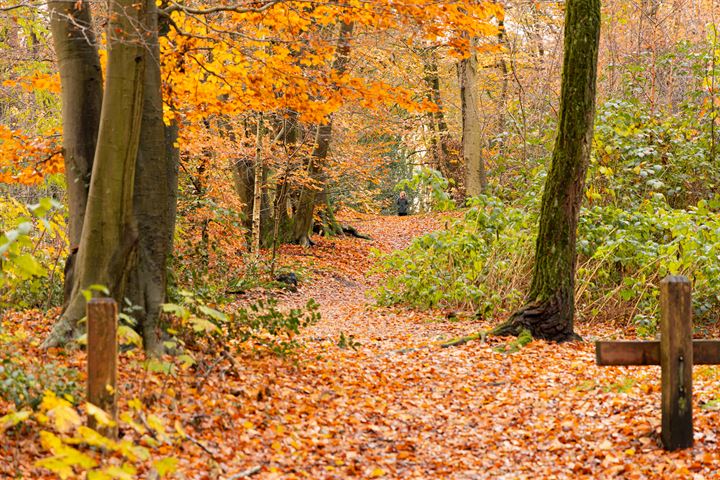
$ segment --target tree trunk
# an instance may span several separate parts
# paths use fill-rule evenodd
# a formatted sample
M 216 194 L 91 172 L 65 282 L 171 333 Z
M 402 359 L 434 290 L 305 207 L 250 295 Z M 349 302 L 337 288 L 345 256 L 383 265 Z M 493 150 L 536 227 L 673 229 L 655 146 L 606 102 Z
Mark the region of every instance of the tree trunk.
M 158 12 L 154 2 L 148 2 L 147 27 L 151 35 L 145 37 L 147 47 L 144 80 L 144 98 L 141 130 L 134 181 L 133 209 L 138 231 L 138 253 L 125 294 L 135 308 L 134 315 L 138 322 L 147 353 L 157 354 L 162 351 L 161 332 L 158 323 L 161 305 L 166 300 L 167 264 L 172 249 L 177 195 L 178 152 L 174 144 L 177 138 L 177 126 L 173 124 L 166 127 L 163 120 L 163 108 L 161 84 L 160 57 L 158 38 Z
M 507 36 L 505 30 L 504 20 L 500 20 L 498 26 L 499 30 L 497 36 L 499 49 L 497 59 L 497 64 L 501 79 L 501 89 L 498 108 L 498 132 L 499 138 L 505 139 L 504 134 L 506 127 L 506 120 L 507 100 L 509 87 L 508 70 L 508 63 L 506 59 L 506 53 L 508 50 L 508 45 Z M 497 141 L 500 153 L 504 150 L 504 140 Z
M 600 20 L 600 0 L 569 0 L 566 9 L 564 42 L 565 46 L 562 81 L 559 126 L 550 169 L 543 195 L 533 274 L 527 304 L 494 330 L 496 334 L 518 334 L 524 327 L 535 337 L 556 341 L 579 339 L 573 329 L 574 307 L 574 289 L 576 262 L 576 230 L 591 147 L 593 129 Z
M 254 255 L 260 256 L 261 232 L 261 221 L 262 197 L 263 172 L 262 149 L 263 121 L 262 114 L 258 114 L 258 119 L 256 135 L 256 155 L 254 168 L 255 168 L 253 191 L 252 226 L 252 235 L 251 250 Z
M 310 237 L 312 228 L 315 203 L 318 190 L 314 186 L 302 189 L 293 221 L 293 229 L 292 242 L 302 245 L 310 245 Z M 308 174 L 311 179 L 316 179 L 321 172 L 322 164 L 327 157 L 330 145 L 332 129 L 332 117 L 326 124 L 318 126 L 316 135 L 315 144 L 308 166 Z M 339 76 L 345 73 L 349 61 L 350 47 L 350 41 L 354 24 L 342 22 L 339 31 L 336 56 L 331 69 Z
M 69 229 L 68 236 L 70 251 L 65 268 L 65 309 L 70 299 L 75 259 L 81 236 L 97 139 L 103 93 L 102 74 L 89 4 L 85 1 L 52 1 L 47 4 L 50 11 L 50 25 L 61 78 L 62 94 L 63 150 L 64 155 L 69 217 Z
M 447 165 L 450 155 L 448 143 L 449 138 L 449 134 L 444 112 L 440 88 L 440 80 L 436 48 L 432 47 L 427 50 L 427 54 L 424 58 L 424 81 L 426 85 L 426 98 L 437 106 L 437 110 L 428 114 L 431 130 L 431 153 L 434 163 L 433 167 L 439 171 L 448 178 L 449 165 Z
M 487 188 L 487 181 L 485 167 L 482 155 L 482 142 L 481 121 L 479 112 L 478 101 L 477 56 L 472 50 L 469 57 L 462 60 L 458 64 L 458 73 L 460 88 L 462 119 L 462 145 L 465 168 L 465 192 L 468 197 L 480 195 Z M 473 41 L 471 47 L 475 46 Z
M 137 249 L 138 234 L 133 215 L 133 189 L 143 107 L 143 81 L 146 60 L 143 33 L 149 30 L 146 24 L 146 0 L 138 6 L 135 0 L 116 0 L 112 5 L 108 23 L 108 53 L 106 90 L 103 98 L 98 137 L 84 220 L 76 264 L 71 300 L 45 343 L 45 347 L 60 346 L 79 334 L 78 322 L 85 314 L 85 300 L 82 291 L 94 285 L 104 285 L 118 302 L 122 300 L 125 286 Z

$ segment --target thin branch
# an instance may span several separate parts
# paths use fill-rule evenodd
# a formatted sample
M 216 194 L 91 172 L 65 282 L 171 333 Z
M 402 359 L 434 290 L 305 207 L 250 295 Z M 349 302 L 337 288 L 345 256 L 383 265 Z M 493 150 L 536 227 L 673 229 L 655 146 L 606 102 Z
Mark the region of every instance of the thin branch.
M 206 15 L 221 12 L 246 13 L 260 13 L 269 9 L 273 6 L 282 2 L 284 0 L 272 0 L 259 7 L 242 7 L 239 5 L 232 5 L 212 7 L 203 9 L 199 8 L 193 8 L 176 2 L 171 0 L 170 2 L 172 5 L 162 10 L 162 13 L 168 15 L 173 12 L 177 11 L 181 11 L 187 14 L 198 15 Z

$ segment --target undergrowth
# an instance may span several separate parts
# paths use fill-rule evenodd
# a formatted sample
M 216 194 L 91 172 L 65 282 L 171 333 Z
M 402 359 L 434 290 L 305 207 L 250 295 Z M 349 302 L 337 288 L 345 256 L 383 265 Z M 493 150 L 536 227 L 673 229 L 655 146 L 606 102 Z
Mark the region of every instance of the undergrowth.
M 687 275 L 693 283 L 693 298 L 696 321 L 710 320 L 720 309 L 720 200 L 702 201 L 686 209 L 671 208 L 663 195 L 654 194 L 631 210 L 612 205 L 595 205 L 582 209 L 578 231 L 578 266 L 576 284 L 576 309 L 580 319 L 613 319 L 633 322 L 640 334 L 653 334 L 656 328 L 660 280 L 667 275 Z M 497 198 L 485 196 L 473 200 L 462 218 L 449 224 L 447 228 L 415 239 L 409 247 L 383 256 L 378 269 L 388 279 L 374 292 L 379 304 L 404 304 L 418 309 L 437 308 L 465 309 L 485 318 L 503 315 L 519 306 L 531 275 L 537 214 L 536 204 L 510 207 Z

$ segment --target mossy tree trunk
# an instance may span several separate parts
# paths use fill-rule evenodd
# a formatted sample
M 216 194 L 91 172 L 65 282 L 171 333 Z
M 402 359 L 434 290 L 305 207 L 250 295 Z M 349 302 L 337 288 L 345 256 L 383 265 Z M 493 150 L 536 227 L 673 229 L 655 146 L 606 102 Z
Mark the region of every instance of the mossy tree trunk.
M 103 93 L 102 74 L 97 46 L 93 28 L 90 6 L 87 1 L 52 1 L 47 4 L 50 12 L 50 26 L 61 78 L 62 97 L 63 149 L 66 176 L 69 217 L 68 228 L 68 238 L 70 249 L 65 268 L 65 308 L 70 299 L 74 266 L 81 236 L 98 133 Z
M 578 340 L 573 328 L 576 257 L 576 231 L 591 148 L 594 118 L 597 64 L 600 24 L 600 0 L 568 0 L 566 5 L 563 72 L 562 77 L 559 128 L 553 153 L 551 166 L 543 194 L 533 276 L 526 305 L 494 330 L 495 334 L 518 334 L 525 327 L 534 337 L 557 341 Z
M 107 79 L 102 105 L 96 150 L 75 270 L 71 298 L 67 308 L 46 340 L 45 346 L 60 346 L 79 334 L 78 321 L 84 316 L 85 300 L 82 291 L 93 285 L 104 285 L 118 301 L 122 300 L 125 286 L 137 252 L 138 232 L 133 213 L 133 189 L 143 110 L 143 92 L 146 57 L 145 39 L 141 32 L 148 31 L 146 13 L 149 0 L 145 0 L 139 4 L 134 0 L 117 0 L 112 2 L 108 25 L 108 48 Z
M 292 242 L 305 246 L 310 245 L 310 237 L 312 229 L 318 188 L 314 185 L 302 188 L 293 220 Z M 326 123 L 317 127 L 315 145 L 308 166 L 308 176 L 314 180 L 318 180 L 321 175 L 322 165 L 329 154 L 332 130 L 332 120 L 331 117 Z M 350 57 L 350 42 L 354 26 L 353 23 L 341 22 L 339 31 L 336 54 L 333 62 L 332 69 L 339 77 L 346 72 Z

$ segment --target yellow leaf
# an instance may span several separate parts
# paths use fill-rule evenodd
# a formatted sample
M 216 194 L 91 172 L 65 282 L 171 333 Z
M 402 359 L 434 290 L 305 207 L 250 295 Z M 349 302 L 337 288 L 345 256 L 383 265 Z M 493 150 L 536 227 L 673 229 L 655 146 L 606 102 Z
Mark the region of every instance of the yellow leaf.
M 82 423 L 81 419 L 77 412 L 70 403 L 63 399 L 59 398 L 52 392 L 47 391 L 41 404 L 41 410 L 45 411 L 48 418 L 52 419 L 55 427 L 60 433 L 65 433 L 78 426 Z
M 175 420 L 174 425 L 175 429 L 177 433 L 180 437 L 185 438 L 187 437 L 187 434 L 179 420 Z
M 370 473 L 370 478 L 377 478 L 385 475 L 386 473 L 386 471 L 384 469 L 377 467 Z
M 30 417 L 33 411 L 29 410 L 22 410 L 17 412 L 12 412 L 0 418 L 0 433 L 24 421 Z
M 177 466 L 178 460 L 172 457 L 166 457 L 159 460 L 153 461 L 153 466 L 157 472 L 161 477 L 175 472 L 177 470 Z
M 99 425 L 111 427 L 116 426 L 116 422 L 112 419 L 108 413 L 88 401 L 86 404 L 86 408 L 88 415 L 93 416 Z

